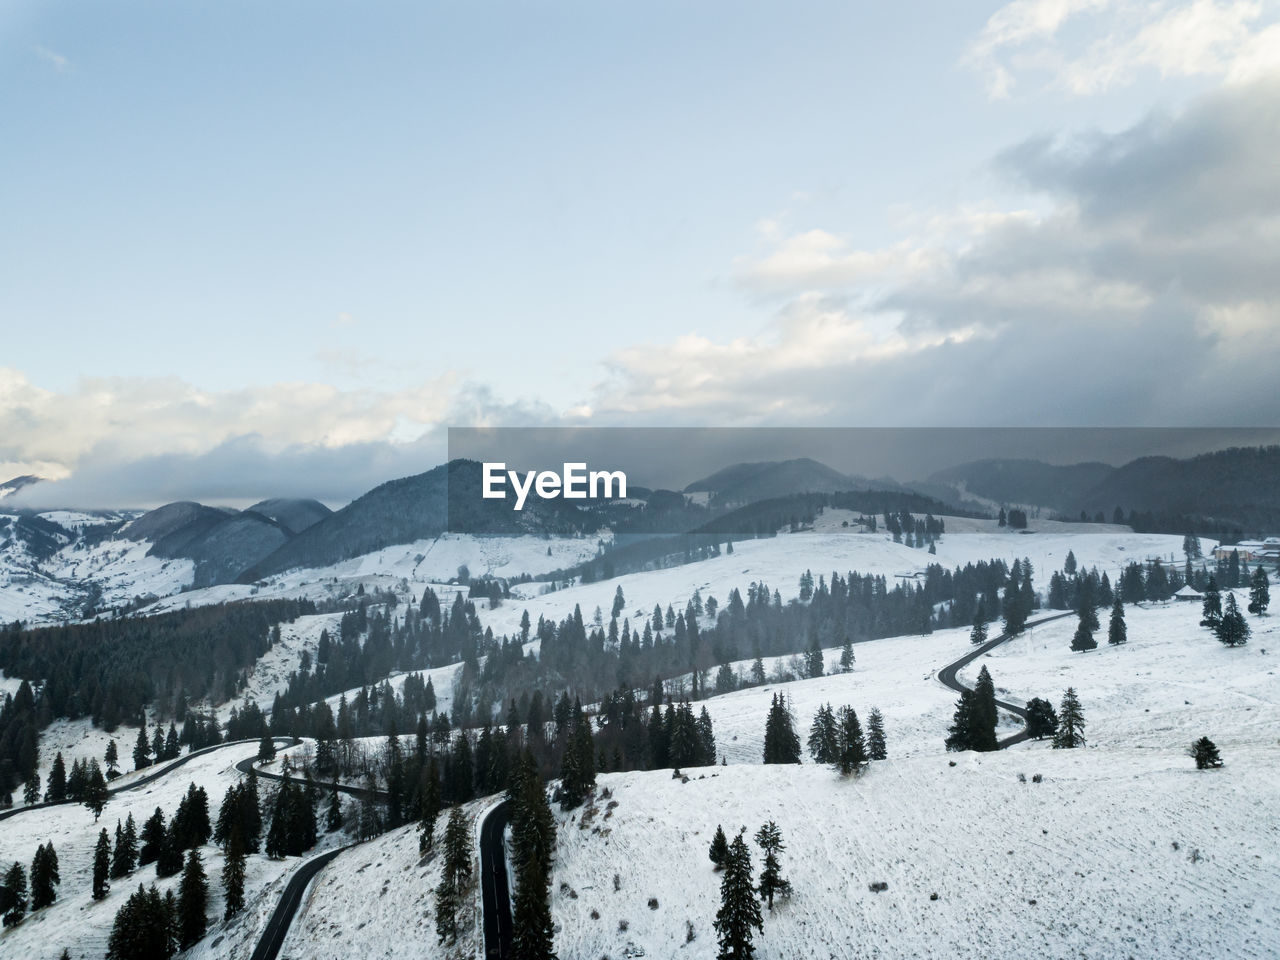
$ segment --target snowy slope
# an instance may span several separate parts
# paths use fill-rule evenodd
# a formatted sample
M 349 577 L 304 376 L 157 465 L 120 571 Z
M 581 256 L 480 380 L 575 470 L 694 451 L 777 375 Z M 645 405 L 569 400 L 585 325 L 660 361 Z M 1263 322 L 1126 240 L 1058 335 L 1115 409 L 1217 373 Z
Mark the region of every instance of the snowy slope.
M 29 916 L 18 926 L 0 934 L 0 956 L 55 960 L 65 946 L 75 956 L 102 957 L 116 911 L 140 882 L 149 885 L 155 878 L 154 864 L 139 869 L 127 880 L 116 881 L 107 899 L 96 903 L 91 900 L 92 856 L 99 830 L 105 826 L 112 837 L 116 821 L 132 813 L 139 829 L 158 806 L 170 819 L 191 782 L 206 788 L 213 818 L 227 788 L 241 776 L 234 768 L 235 762 L 256 754 L 256 744 L 230 746 L 195 758 L 169 775 L 138 790 L 113 795 L 97 825 L 91 812 L 81 805 L 64 805 L 19 815 L 5 821 L 0 829 L 0 864 L 17 860 L 28 866 L 37 846 L 51 840 L 58 854 L 61 879 L 56 903 Z M 292 867 L 297 860 L 271 861 L 260 855 L 248 857 L 246 884 L 247 897 Z M 209 844 L 201 849 L 210 890 L 210 918 L 221 915 L 221 852 Z M 179 876 L 158 881 L 161 891 L 177 884 Z
M 796 896 L 766 917 L 759 956 L 773 960 L 854 957 L 1020 959 L 1031 957 L 1273 957 L 1280 936 L 1280 791 L 1275 748 L 1251 747 L 1224 770 L 1198 774 L 1180 751 L 1053 751 L 1040 747 L 1035 754 L 961 755 L 953 768 L 944 755 L 880 762 L 858 780 L 845 780 L 818 766 L 690 769 L 687 784 L 662 772 L 605 775 L 599 783 L 613 792 L 613 811 L 602 801 L 586 829 L 582 810 L 561 818 L 552 900 L 561 957 L 644 956 L 709 960 L 717 954 L 712 921 L 719 903 L 719 882 L 706 853 L 717 823 L 730 833 L 776 819 L 788 847 L 782 859 Z M 888 882 L 887 892 L 869 892 L 871 882 Z M 756 875 L 761 856 L 752 843 Z

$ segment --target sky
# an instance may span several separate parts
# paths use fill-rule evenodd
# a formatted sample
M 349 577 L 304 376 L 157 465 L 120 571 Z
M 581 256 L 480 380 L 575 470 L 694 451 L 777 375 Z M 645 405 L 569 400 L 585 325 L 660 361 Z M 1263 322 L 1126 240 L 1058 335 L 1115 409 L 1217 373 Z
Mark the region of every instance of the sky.
M 1280 423 L 1280 163 L 1280 2 L 1084 0 L 907 3 L 637 3 L 7 2 L 0 14 L 0 476 L 45 476 L 26 496 L 73 506 L 135 506 L 188 498 L 220 503 L 303 495 L 340 503 L 381 482 L 440 462 L 448 426 L 1274 426 Z

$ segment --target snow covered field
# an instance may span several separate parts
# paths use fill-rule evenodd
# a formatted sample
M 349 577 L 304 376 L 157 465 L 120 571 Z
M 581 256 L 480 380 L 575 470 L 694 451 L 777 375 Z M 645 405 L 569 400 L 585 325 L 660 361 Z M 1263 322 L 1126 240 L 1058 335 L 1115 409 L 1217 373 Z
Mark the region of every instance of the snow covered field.
M 138 830 L 159 806 L 170 820 L 191 782 L 206 789 L 209 799 L 211 818 L 215 818 L 225 790 L 240 777 L 233 764 L 257 753 L 257 744 L 241 744 L 220 749 L 193 759 L 169 775 L 142 788 L 113 795 L 96 825 L 91 811 L 81 805 L 68 804 L 17 815 L 0 823 L 0 863 L 7 865 L 16 860 L 28 867 L 38 845 L 52 841 L 58 854 L 61 878 L 57 900 L 51 907 L 29 914 L 21 924 L 0 934 L 0 956 L 36 960 L 54 960 L 68 947 L 74 957 L 102 958 L 116 912 L 140 882 L 147 885 L 155 880 L 161 892 L 178 884 L 179 876 L 156 881 L 154 864 L 137 869 L 128 879 L 114 881 L 106 899 L 95 903 L 91 897 L 92 856 L 100 828 L 106 827 L 113 838 L 116 819 L 123 821 L 132 812 Z M 246 858 L 246 900 L 251 900 L 262 888 L 297 865 L 297 859 L 273 861 L 259 855 Z M 220 882 L 223 857 L 217 846 L 207 845 L 201 849 L 210 891 L 210 919 L 221 918 L 222 899 Z M 234 923 L 249 922 L 249 916 Z
M 582 810 L 561 818 L 552 900 L 560 957 L 636 956 L 714 958 L 719 883 L 706 852 L 716 825 L 753 834 L 766 819 L 778 822 L 787 846 L 782 862 L 796 895 L 767 916 L 758 956 L 772 960 L 854 957 L 1020 959 L 1030 957 L 1273 958 L 1280 938 L 1280 788 L 1274 747 L 1240 750 L 1223 770 L 1198 774 L 1181 749 L 1053 751 L 1042 745 L 1033 752 L 923 756 L 877 763 L 855 781 L 814 765 L 689 769 L 687 784 L 663 772 L 604 775 L 599 783 L 613 792 L 584 830 Z M 760 872 L 760 852 L 752 843 L 754 870 Z M 869 892 L 872 882 L 888 883 L 886 892 Z

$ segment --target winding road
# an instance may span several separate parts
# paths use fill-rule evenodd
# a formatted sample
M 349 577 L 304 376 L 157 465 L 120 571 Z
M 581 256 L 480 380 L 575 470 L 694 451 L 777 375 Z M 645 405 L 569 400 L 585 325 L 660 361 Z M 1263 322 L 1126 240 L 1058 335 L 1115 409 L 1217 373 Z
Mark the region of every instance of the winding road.
M 108 788 L 108 793 L 112 795 L 136 790 L 156 781 L 196 758 L 227 747 L 260 742 L 256 739 L 246 739 L 215 744 L 186 754 L 161 767 L 155 769 L 143 776 L 127 784 Z M 81 802 L 69 799 L 57 801 L 45 801 L 0 812 L 0 822 L 21 813 Z M 291 737 L 275 737 L 274 740 L 278 746 L 287 747 L 298 745 L 301 741 Z M 243 771 L 243 760 L 236 768 Z
M 937 679 L 944 685 L 958 693 L 970 689 L 959 682 L 958 675 L 959 671 L 994 648 L 1003 644 L 1020 634 L 1003 633 L 999 636 L 975 647 L 966 655 L 942 668 L 937 675 Z M 998 742 L 997 749 L 1003 749 L 1026 740 L 1030 737 L 1025 728 L 1027 717 L 1025 707 L 997 699 L 996 703 L 997 707 L 1017 716 L 1024 724 L 1023 730 Z M 1074 615 L 1072 610 L 1043 617 L 1025 624 L 1028 628 Z
M 485 957 L 500 960 L 513 956 L 513 919 L 503 838 L 510 814 L 510 801 L 503 800 L 488 811 L 481 822 L 479 843 L 480 847 Z

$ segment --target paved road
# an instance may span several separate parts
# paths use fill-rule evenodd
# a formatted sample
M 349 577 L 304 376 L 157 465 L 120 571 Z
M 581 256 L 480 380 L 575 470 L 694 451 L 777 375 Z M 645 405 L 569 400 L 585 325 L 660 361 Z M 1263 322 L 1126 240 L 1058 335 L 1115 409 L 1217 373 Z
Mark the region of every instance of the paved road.
M 946 686 L 958 693 L 968 688 L 961 684 L 958 679 L 958 671 L 996 647 L 1012 639 L 1016 635 L 1004 633 L 976 647 L 963 657 L 942 668 L 937 675 L 938 680 Z M 1025 707 L 997 699 L 996 703 L 999 708 L 1018 716 L 1025 726 L 1023 730 L 998 742 L 998 748 L 1002 749 L 1027 740 L 1029 736 L 1025 728 L 1027 717 Z M 1072 610 L 1047 616 L 1027 623 L 1027 628 L 1075 615 Z
M 480 826 L 480 848 L 485 954 L 486 960 L 506 960 L 512 956 L 513 922 L 503 837 L 510 815 L 509 801 L 503 800 L 487 813 Z
M 315 876 L 332 860 L 355 844 L 351 844 L 322 854 L 304 862 L 289 879 L 279 901 L 255 947 L 250 960 L 276 960 L 295 915 L 301 904 L 306 889 Z
M 184 755 L 161 767 L 156 768 L 145 775 L 124 785 L 109 787 L 109 794 L 123 793 L 140 789 L 160 779 L 195 758 L 227 747 L 260 742 L 256 739 L 232 741 L 213 745 Z M 0 821 L 4 820 L 22 813 L 79 802 L 72 800 L 46 801 L 26 806 L 17 807 L 0 813 Z M 274 738 L 277 745 L 284 747 L 295 746 L 302 741 L 289 737 Z M 237 769 L 243 769 L 241 764 L 237 764 Z

